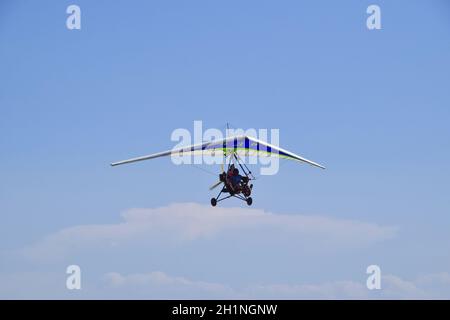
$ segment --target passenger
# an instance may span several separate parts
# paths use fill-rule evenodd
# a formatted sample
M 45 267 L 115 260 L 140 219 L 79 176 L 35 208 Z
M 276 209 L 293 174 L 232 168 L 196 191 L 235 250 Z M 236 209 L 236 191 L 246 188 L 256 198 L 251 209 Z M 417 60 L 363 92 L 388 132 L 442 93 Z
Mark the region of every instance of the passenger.
M 242 180 L 242 176 L 239 173 L 239 171 L 236 167 L 233 171 L 232 182 L 234 189 L 239 188 Z

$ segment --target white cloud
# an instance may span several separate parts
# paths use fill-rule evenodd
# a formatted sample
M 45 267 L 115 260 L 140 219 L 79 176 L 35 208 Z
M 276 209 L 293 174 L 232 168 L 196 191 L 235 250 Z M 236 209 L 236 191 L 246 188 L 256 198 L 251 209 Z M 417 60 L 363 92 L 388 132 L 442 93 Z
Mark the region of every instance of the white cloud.
M 370 292 L 365 288 L 364 284 L 351 281 L 341 281 L 319 284 L 268 284 L 244 286 L 240 288 L 232 288 L 223 284 L 203 281 L 195 281 L 182 277 L 174 277 L 162 272 L 155 272 L 124 275 L 116 272 L 112 272 L 105 275 L 104 279 L 108 293 L 114 296 L 128 296 L 136 298 L 149 298 L 188 299 L 192 298 L 213 299 L 321 299 L 361 299 L 368 298 Z
M 217 283 L 201 281 L 195 281 L 182 277 L 176 277 L 170 276 L 163 272 L 158 271 L 154 272 L 137 274 L 123 275 L 116 272 L 107 273 L 104 277 L 104 291 L 114 297 L 124 297 L 152 299 L 169 299 L 218 298 L 236 298 L 237 292 L 225 285 Z
M 413 280 L 405 280 L 393 275 L 382 276 L 382 290 L 368 290 L 364 282 L 350 281 L 337 281 L 315 284 L 267 284 L 246 286 L 239 288 L 232 288 L 223 284 L 191 280 L 181 277 L 173 277 L 161 272 L 152 272 L 147 274 L 132 274 L 124 276 L 118 273 L 109 273 L 104 277 L 110 294 L 113 289 L 120 296 L 130 296 L 136 298 L 150 298 L 186 299 L 193 298 L 210 299 L 214 298 L 223 299 L 448 299 L 450 291 L 443 295 L 439 288 L 447 284 L 450 274 L 446 273 L 425 275 L 424 278 L 432 278 L 432 286 L 423 286 L 423 277 Z
M 239 237 L 265 240 L 269 235 L 273 237 L 273 241 L 282 245 L 289 243 L 298 243 L 300 248 L 317 252 L 333 250 L 344 250 L 364 247 L 393 237 L 396 233 L 396 227 L 378 225 L 364 222 L 309 215 L 291 214 L 276 214 L 257 209 L 239 208 L 217 208 L 191 203 L 181 203 L 153 209 L 131 209 L 122 214 L 123 222 L 117 224 L 76 226 L 59 231 L 46 237 L 41 241 L 27 248 L 23 251 L 25 255 L 33 260 L 40 260 L 45 261 L 63 257 L 69 253 L 84 251 L 91 251 L 120 246 L 180 246 L 193 241 L 202 241 L 228 235 L 232 233 L 234 238 Z
M 138 298 L 159 299 L 224 298 L 245 299 L 249 298 L 298 299 L 314 298 L 329 299 L 353 298 L 358 299 L 371 298 L 364 283 L 349 281 L 332 281 L 317 284 L 303 283 L 307 277 L 297 283 L 291 278 L 307 274 L 308 265 L 319 278 L 322 271 L 329 272 L 326 266 L 318 270 L 316 257 L 321 256 L 325 264 L 330 258 L 343 253 L 352 255 L 355 251 L 396 236 L 396 228 L 357 221 L 301 214 L 277 214 L 257 209 L 213 207 L 191 203 L 181 203 L 153 209 L 130 209 L 122 214 L 123 221 L 113 224 L 84 225 L 67 228 L 52 234 L 21 251 L 33 267 L 43 262 L 57 272 L 58 279 L 65 278 L 65 263 L 79 263 L 85 276 L 83 292 L 78 295 L 85 298 Z M 69 292 L 60 283 L 56 289 L 54 281 L 41 292 L 45 296 L 68 298 L 79 297 Z M 27 295 L 27 288 L 20 286 L 40 278 L 34 274 L 21 279 L 19 274 L 7 281 L 12 289 L 16 282 L 15 293 Z M 402 287 L 402 282 L 392 280 L 393 295 Z M 136 272 L 136 270 L 168 270 L 168 273 L 157 271 L 147 272 Z M 413 289 L 403 284 L 404 295 Z M 37 297 L 41 294 L 36 288 L 32 290 Z M 110 270 L 121 270 L 121 272 L 104 273 Z M 99 282 L 98 276 L 104 274 L 103 281 Z M 4 296 L 9 294 L 0 290 L 0 294 Z M 10 279 L 4 274 L 3 279 Z
M 130 209 L 122 214 L 123 222 L 113 224 L 76 226 L 64 229 L 48 236 L 22 251 L 32 264 L 36 262 L 56 263 L 51 268 L 53 272 L 40 275 L 40 271 L 6 274 L 0 274 L 0 297 L 37 298 L 41 297 L 62 298 L 98 298 L 191 299 L 195 298 L 218 299 L 224 298 L 243 299 L 368 299 L 376 298 L 395 299 L 450 298 L 450 274 L 445 272 L 423 275 L 411 281 L 394 275 L 382 274 L 382 290 L 367 290 L 364 278 L 360 281 L 348 280 L 310 283 L 306 279 L 295 281 L 288 276 L 278 277 L 277 273 L 287 269 L 283 261 L 289 261 L 292 266 L 291 275 L 305 275 L 305 264 L 308 257 L 322 255 L 326 263 L 330 257 L 353 255 L 355 250 L 395 237 L 397 228 L 363 222 L 318 216 L 295 214 L 276 214 L 257 209 L 212 207 L 190 203 L 181 203 L 153 209 Z M 64 263 L 55 259 L 67 256 L 72 260 L 85 256 L 83 268 L 90 277 L 84 280 L 83 292 L 78 293 L 68 292 L 63 285 L 66 277 Z M 232 256 L 230 251 L 224 261 L 226 265 L 212 264 L 220 269 L 206 274 L 199 272 L 205 262 L 222 257 L 222 252 L 215 250 L 215 245 L 234 243 L 232 250 L 245 247 L 244 255 Z M 275 253 L 283 252 L 281 265 L 272 262 L 265 266 L 268 257 L 274 258 L 266 252 Z M 147 273 L 128 271 L 137 267 L 141 269 L 170 268 L 170 272 L 153 271 Z M 260 269 L 264 270 L 248 282 L 245 275 Z M 121 264 L 122 272 L 105 272 L 116 264 Z M 204 243 L 214 245 L 205 257 L 203 250 Z M 129 258 L 133 262 L 128 265 L 122 265 L 122 260 Z M 245 258 L 251 253 L 251 258 L 244 263 L 238 258 Z M 328 268 L 317 270 L 318 274 L 328 270 Z M 185 256 L 172 258 L 182 252 Z M 131 252 L 125 259 L 122 254 Z M 263 251 L 253 252 L 263 246 Z M 272 246 L 272 250 L 267 251 L 267 246 Z M 188 246 L 192 246 L 186 251 L 182 250 Z M 102 282 L 98 279 L 102 273 Z M 222 279 L 217 282 L 210 279 Z
M 429 295 L 426 291 L 420 288 L 415 281 L 408 281 L 401 278 L 397 276 L 391 275 L 382 276 L 382 290 L 379 292 L 381 296 L 385 298 L 396 299 L 426 299 Z
M 394 275 L 388 275 L 382 276 L 382 290 L 367 290 L 364 281 L 359 282 L 354 280 L 334 281 L 319 283 L 290 284 L 286 283 L 244 284 L 238 287 L 232 287 L 222 283 L 199 280 L 193 280 L 186 277 L 170 275 L 164 272 L 158 271 L 143 273 L 122 274 L 117 272 L 111 272 L 104 274 L 101 278 L 97 277 L 82 280 L 82 290 L 66 290 L 65 285 L 66 275 L 62 272 L 37 272 L 19 272 L 8 274 L 0 274 L 0 298 L 5 299 L 169 299 L 448 299 L 450 295 L 450 289 L 449 284 L 450 274 L 446 272 L 435 274 L 427 274 L 412 280 L 406 280 Z
M 335 281 L 318 284 L 279 284 L 263 285 L 248 287 L 244 290 L 249 298 L 262 299 L 367 299 L 369 293 L 364 284 L 353 281 Z

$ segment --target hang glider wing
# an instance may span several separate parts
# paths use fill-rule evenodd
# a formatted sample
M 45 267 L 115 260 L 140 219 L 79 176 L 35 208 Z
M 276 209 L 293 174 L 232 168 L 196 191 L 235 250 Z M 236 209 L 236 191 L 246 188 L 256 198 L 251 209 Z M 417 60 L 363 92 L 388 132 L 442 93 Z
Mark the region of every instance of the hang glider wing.
M 277 146 L 268 143 L 249 136 L 236 136 L 223 139 L 210 141 L 175 149 L 153 154 L 121 161 L 110 164 L 113 166 L 136 162 L 166 156 L 173 156 L 187 154 L 195 154 L 215 155 L 222 154 L 227 155 L 235 152 L 240 155 L 249 156 L 277 156 L 281 158 L 303 162 L 319 168 L 326 169 L 323 166 Z

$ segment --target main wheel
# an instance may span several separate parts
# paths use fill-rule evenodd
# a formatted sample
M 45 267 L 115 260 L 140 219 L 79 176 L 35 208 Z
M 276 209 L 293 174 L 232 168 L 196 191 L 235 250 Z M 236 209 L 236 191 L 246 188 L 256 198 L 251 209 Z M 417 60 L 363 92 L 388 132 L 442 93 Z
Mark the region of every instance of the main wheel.
M 214 208 L 216 206 L 217 202 L 218 201 L 214 198 L 211 198 L 211 204 Z
M 252 198 L 250 197 L 246 199 L 247 204 L 250 206 L 252 205 Z

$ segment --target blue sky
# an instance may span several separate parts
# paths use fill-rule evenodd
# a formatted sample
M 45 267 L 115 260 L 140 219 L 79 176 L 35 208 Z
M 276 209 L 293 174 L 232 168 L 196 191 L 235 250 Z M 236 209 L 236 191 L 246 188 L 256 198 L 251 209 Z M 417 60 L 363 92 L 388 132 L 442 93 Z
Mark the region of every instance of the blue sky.
M 272 297 L 281 297 L 272 285 L 294 286 L 299 297 L 315 296 L 300 286 L 313 283 L 333 297 L 347 297 L 339 281 L 347 281 L 364 296 L 365 268 L 370 264 L 378 264 L 393 287 L 385 296 L 450 296 L 450 284 L 449 225 L 450 100 L 448 89 L 450 77 L 450 7 L 443 1 L 348 1 L 229 1 L 225 3 L 206 1 L 3 1 L 0 7 L 0 212 L 0 281 L 9 285 L 0 290 L 1 297 L 119 297 L 140 291 L 133 287 L 104 288 L 96 282 L 110 272 L 128 279 L 134 275 L 149 275 L 151 284 L 161 280 L 159 271 L 168 277 L 190 279 L 197 289 L 174 287 L 160 288 L 149 295 L 144 282 L 141 297 L 201 297 L 211 296 L 201 284 L 219 284 L 233 289 L 216 295 L 245 296 L 255 283 L 266 285 Z M 326 171 L 284 162 L 278 175 L 260 178 L 255 185 L 253 207 L 262 215 L 269 213 L 281 218 L 265 239 L 266 227 L 248 226 L 246 212 L 253 212 L 236 200 L 223 204 L 224 209 L 243 218 L 243 226 L 218 222 L 215 229 L 205 231 L 209 235 L 177 243 L 170 232 L 180 233 L 177 210 L 186 211 L 191 222 L 210 218 L 208 187 L 217 179 L 191 166 L 174 166 L 167 158 L 116 168 L 109 167 L 109 162 L 172 148 L 170 136 L 175 128 L 192 129 L 194 120 L 202 120 L 205 127 L 223 128 L 226 122 L 242 128 L 280 128 L 280 145 L 328 167 Z M 115 251 L 91 234 L 98 247 L 94 251 L 82 234 L 59 232 L 89 226 L 122 225 L 121 214 L 140 207 L 151 225 L 156 224 L 152 209 L 167 213 L 168 224 L 175 223 L 164 235 L 152 236 L 138 246 L 133 234 Z M 336 238 L 319 233 L 323 226 L 317 220 L 305 236 L 301 228 L 286 239 L 281 236 L 285 216 L 306 217 L 324 217 Z M 66 265 L 78 263 L 86 273 L 85 289 L 75 295 L 58 287 L 59 279 L 64 282 Z M 369 31 L 366 27 L 366 7 L 374 2 L 381 7 L 382 30 Z M 67 6 L 74 3 L 82 8 L 82 30 L 69 30 L 65 27 Z M 51 241 L 67 243 L 66 254 L 56 259 L 36 258 L 58 255 Z M 399 278 L 421 292 L 398 291 Z M 348 221 L 357 222 L 369 238 L 354 230 Z M 48 279 L 46 292 L 36 278 Z M 424 290 L 423 277 L 435 281 Z M 106 243 L 115 243 L 114 233 L 106 237 Z M 347 233 L 350 240 L 339 242 Z M 334 249 L 322 250 L 326 243 Z M 369 298 L 383 296 L 371 292 Z M 227 251 L 229 258 L 219 258 Z

